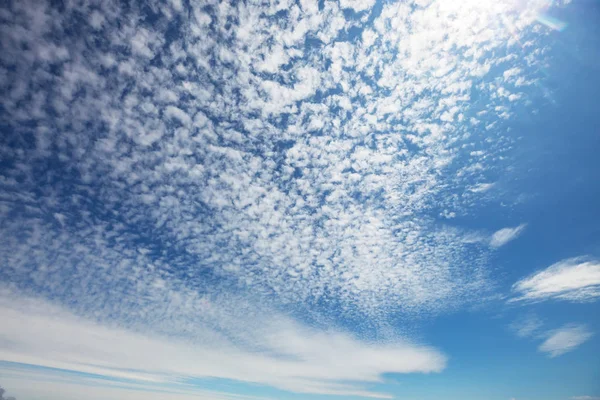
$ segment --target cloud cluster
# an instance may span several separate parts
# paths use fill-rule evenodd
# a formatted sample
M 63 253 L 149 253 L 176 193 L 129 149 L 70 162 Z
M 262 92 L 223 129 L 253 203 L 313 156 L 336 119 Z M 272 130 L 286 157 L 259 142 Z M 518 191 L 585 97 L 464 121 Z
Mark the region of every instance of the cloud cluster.
M 586 257 L 579 257 L 566 259 L 552 265 L 544 270 L 535 273 L 515 283 L 512 288 L 514 296 L 510 301 L 539 301 L 553 299 L 564 300 L 574 302 L 580 302 L 595 301 L 600 295 L 600 262 Z
M 535 65 L 544 61 L 535 40 L 517 44 L 513 34 L 539 33 L 534 16 L 544 2 L 521 5 L 508 1 L 482 7 L 469 4 L 451 7 L 440 1 L 405 5 L 389 4 L 368 24 L 364 13 L 349 18 L 335 2 L 326 2 L 323 9 L 308 1 L 298 5 L 278 2 L 264 8 L 254 4 L 191 4 L 189 9 L 149 2 L 147 8 L 127 8 L 111 2 L 82 2 L 78 7 L 61 9 L 48 4 L 9 3 L 3 23 L 2 83 L 4 119 L 12 130 L 4 142 L 2 155 L 6 157 L 4 215 L 17 222 L 20 238 L 7 245 L 6 264 L 14 268 L 9 279 L 19 282 L 33 269 L 42 276 L 51 252 L 42 260 L 27 252 L 25 259 L 15 260 L 20 248 L 41 246 L 34 241 L 57 235 L 49 249 L 91 237 L 86 230 L 93 226 L 97 235 L 111 235 L 108 246 L 129 242 L 148 249 L 149 260 L 163 252 L 187 259 L 176 270 L 194 287 L 203 280 L 198 271 L 207 271 L 285 302 L 321 302 L 333 299 L 346 309 L 374 314 L 382 309 L 420 311 L 455 305 L 486 287 L 481 245 L 463 239 L 465 232 L 444 224 L 439 216 L 463 212 L 479 193 L 463 189 L 478 185 L 511 138 L 492 136 L 490 123 L 510 114 L 512 101 L 518 103 L 522 90 L 535 81 Z M 123 264 L 106 269 L 113 275 L 130 274 Z M 61 266 L 61 273 L 71 277 L 72 263 Z M 2 234 L 15 237 L 8 224 Z M 496 24 L 498 14 L 504 17 L 503 25 Z M 472 102 L 474 94 L 486 101 Z M 524 51 L 528 65 L 521 65 Z

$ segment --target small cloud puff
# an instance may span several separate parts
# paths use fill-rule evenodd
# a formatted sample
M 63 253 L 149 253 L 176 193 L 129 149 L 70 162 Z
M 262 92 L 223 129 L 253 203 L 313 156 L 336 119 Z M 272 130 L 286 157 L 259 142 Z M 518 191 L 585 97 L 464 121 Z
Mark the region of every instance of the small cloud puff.
M 523 231 L 526 227 L 526 224 L 522 224 L 518 226 L 513 228 L 504 228 L 497 231 L 493 234 L 490 240 L 490 246 L 494 248 L 498 248 L 517 238 Z
M 570 324 L 551 332 L 549 337 L 539 346 L 538 350 L 547 354 L 552 358 L 562 355 L 573 350 L 591 338 L 593 335 L 585 325 L 574 325 Z

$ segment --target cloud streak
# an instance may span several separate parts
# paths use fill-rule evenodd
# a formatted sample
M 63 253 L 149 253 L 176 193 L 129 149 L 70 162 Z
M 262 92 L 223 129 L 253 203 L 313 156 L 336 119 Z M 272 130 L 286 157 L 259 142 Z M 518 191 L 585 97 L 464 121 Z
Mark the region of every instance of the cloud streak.
M 526 227 L 526 224 L 522 224 L 518 226 L 513 228 L 504 228 L 497 231 L 493 234 L 490 240 L 490 246 L 494 248 L 498 248 L 505 245 L 509 242 L 514 240 L 522 234 Z
M 157 400 L 161 399 L 170 400 L 180 399 L 189 400 L 196 399 L 219 400 L 270 400 L 264 397 L 205 390 L 189 385 L 181 385 L 177 388 L 172 385 L 151 384 L 147 382 L 139 383 L 124 380 L 114 381 L 110 380 L 105 377 L 82 374 L 75 376 L 69 371 L 53 370 L 16 364 L 2 365 L 3 381 L 26 398 L 41 398 L 49 400 L 75 400 L 83 398 L 93 400 L 111 398 L 117 398 L 127 400 Z
M 182 377 L 211 377 L 266 384 L 277 388 L 303 393 L 320 393 L 353 396 L 380 397 L 385 395 L 369 392 L 361 388 L 361 383 L 381 381 L 383 373 L 439 372 L 445 367 L 446 357 L 437 350 L 408 342 L 372 343 L 360 341 L 345 333 L 332 331 L 321 332 L 298 324 L 283 316 L 271 313 L 254 322 L 244 319 L 236 321 L 236 326 L 227 326 L 221 322 L 219 329 L 197 329 L 195 338 L 180 339 L 131 331 L 116 327 L 103 326 L 76 316 L 43 301 L 17 298 L 11 293 L 3 293 L 0 303 L 1 335 L 5 344 L 0 347 L 1 360 L 62 369 L 151 384 L 177 383 Z
M 540 301 L 553 299 L 577 302 L 595 301 L 600 295 L 600 263 L 592 258 L 578 257 L 563 260 L 550 266 L 546 269 L 535 273 L 515 283 L 512 288 L 514 296 L 510 301 Z

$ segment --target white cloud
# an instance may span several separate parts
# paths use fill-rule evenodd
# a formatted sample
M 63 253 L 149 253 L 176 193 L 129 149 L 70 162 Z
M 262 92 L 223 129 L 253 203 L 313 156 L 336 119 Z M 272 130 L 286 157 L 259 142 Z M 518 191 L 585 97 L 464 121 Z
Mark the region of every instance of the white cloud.
M 518 226 L 513 228 L 504 228 L 497 231 L 493 234 L 490 240 L 490 246 L 494 248 L 498 248 L 517 238 L 523 231 L 526 227 L 526 224 L 522 224 Z
M 182 123 L 182 124 L 187 126 L 187 125 L 191 124 L 191 119 L 187 113 L 179 108 L 174 106 L 168 105 L 165 110 L 165 115 L 166 117 L 175 119 Z
M 538 301 L 550 299 L 556 299 L 577 302 L 593 301 L 600 296 L 600 262 L 584 257 L 565 259 L 552 265 L 546 269 L 535 273 L 515 283 L 512 288 L 514 296 L 510 301 Z
M 3 339 L 0 345 L 0 360 L 56 368 L 129 380 L 140 383 L 176 385 L 184 377 L 210 377 L 265 384 L 294 392 L 331 394 L 351 396 L 379 397 L 384 395 L 362 389 L 360 383 L 381 381 L 384 373 L 440 372 L 446 365 L 446 357 L 434 349 L 404 341 L 389 343 L 363 342 L 345 333 L 330 331 L 321 332 L 274 313 L 250 319 L 243 319 L 229 323 L 222 319 L 218 319 L 218 330 L 204 326 L 197 327 L 192 334 L 180 335 L 189 329 L 179 325 L 179 338 L 153 334 L 147 328 L 141 333 L 80 318 L 46 302 L 30 298 L 21 298 L 10 292 L 3 290 L 0 299 L 0 335 Z M 232 313 L 211 302 L 206 303 L 210 313 Z
M 152 33 L 146 29 L 140 28 L 131 39 L 131 47 L 134 54 L 149 58 L 155 57 L 152 48 L 156 40 L 156 39 Z
M 104 16 L 100 13 L 95 10 L 90 14 L 89 18 L 89 22 L 91 26 L 95 29 L 101 29 L 103 25 L 105 20 Z
M 600 397 L 595 396 L 591 396 L 586 395 L 582 396 L 575 396 L 571 397 L 571 400 L 600 400 Z
M 540 352 L 548 353 L 551 358 L 556 357 L 566 353 L 572 351 L 592 337 L 593 335 L 585 325 L 567 325 L 562 328 L 550 332 L 549 336 L 538 348 Z
M 184 8 L 182 0 L 170 0 L 170 3 L 172 7 L 173 7 L 175 11 L 179 12 L 183 11 Z
M 340 6 L 343 8 L 350 8 L 357 12 L 363 11 L 369 9 L 374 5 L 375 1 L 376 0 L 340 0 Z

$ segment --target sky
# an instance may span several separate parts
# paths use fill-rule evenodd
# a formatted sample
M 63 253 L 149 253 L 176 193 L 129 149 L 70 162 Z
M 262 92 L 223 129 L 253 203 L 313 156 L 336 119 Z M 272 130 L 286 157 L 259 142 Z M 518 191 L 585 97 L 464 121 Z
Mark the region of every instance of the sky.
M 6 0 L 0 4 L 0 383 L 17 400 L 193 400 L 343 399 L 460 400 L 600 400 L 600 114 L 600 2 L 592 0 L 406 0 L 280 0 L 215 1 Z

